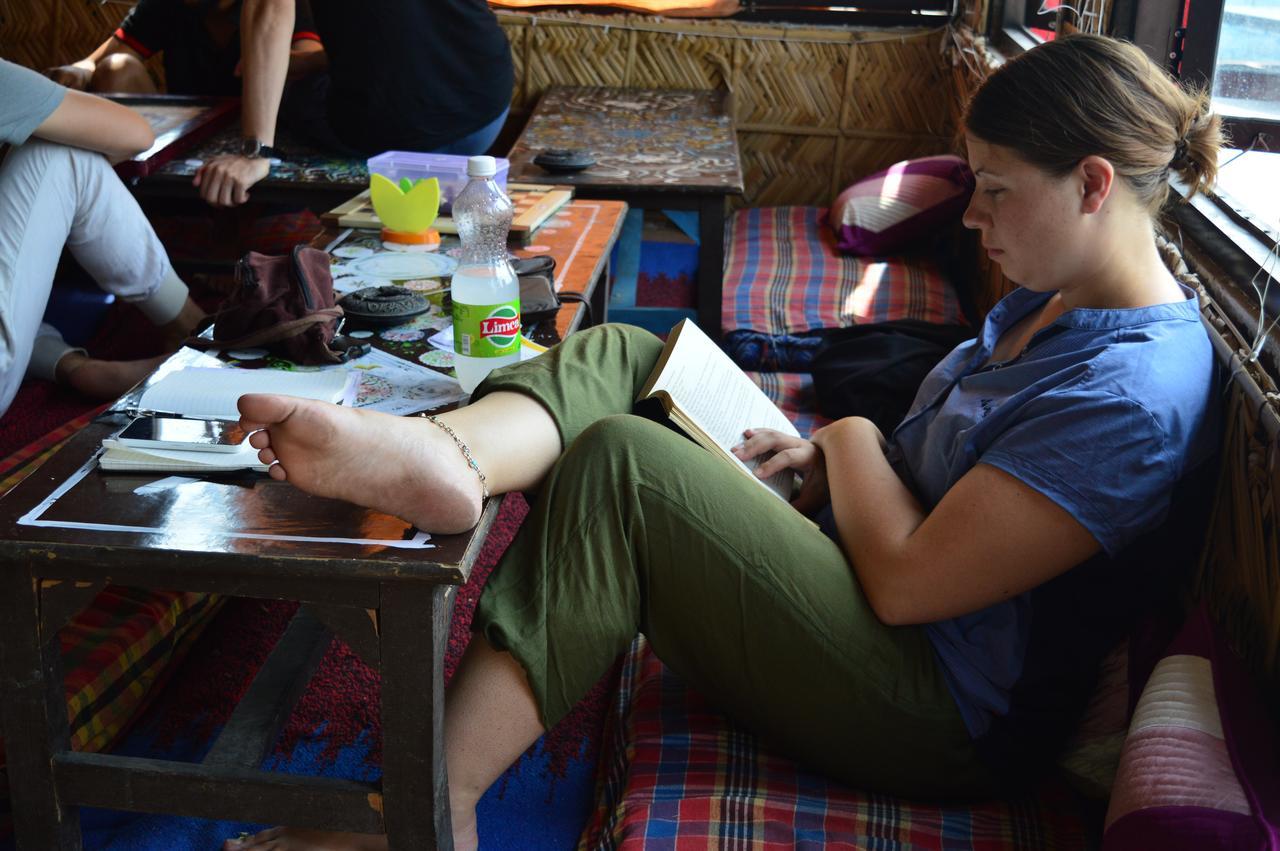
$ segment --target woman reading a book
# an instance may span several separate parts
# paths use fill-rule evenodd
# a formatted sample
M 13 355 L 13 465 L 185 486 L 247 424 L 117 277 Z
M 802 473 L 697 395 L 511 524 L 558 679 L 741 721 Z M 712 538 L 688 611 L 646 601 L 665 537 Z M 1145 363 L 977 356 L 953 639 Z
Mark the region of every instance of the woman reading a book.
M 275 478 L 403 517 L 425 530 L 455 533 L 477 522 L 483 493 L 536 491 L 530 516 L 485 587 L 474 621 L 477 631 L 447 696 L 445 726 L 453 827 L 458 848 L 476 847 L 474 806 L 482 793 L 540 734 L 564 716 L 641 630 L 664 662 L 774 747 L 840 780 L 866 789 L 912 796 L 984 796 L 1044 767 L 1079 716 L 1107 641 L 1120 632 L 1142 590 L 1122 555 L 1166 516 L 1175 485 L 1216 446 L 1213 357 L 1194 293 L 1171 277 L 1158 255 L 1152 220 L 1174 172 L 1196 189 L 1212 182 L 1220 138 L 1217 120 L 1132 46 L 1099 37 L 1073 37 L 1045 44 L 1007 63 L 978 90 L 966 113 L 968 153 L 978 186 L 963 219 L 1019 288 L 993 307 L 977 339 L 959 346 L 926 378 L 906 419 L 888 439 L 863 418 L 837 421 L 806 440 L 750 429 L 734 452 L 742 459 L 769 456 L 759 475 L 790 468 L 804 475 L 793 508 L 672 429 L 629 413 L 663 346 L 637 329 L 609 325 L 577 335 L 535 360 L 496 372 L 476 391 L 477 402 L 432 421 L 388 417 L 282 397 L 244 396 L 239 408 Z M 226 847 L 290 849 L 382 848 L 384 838 L 277 829 Z M 827 505 L 831 530 L 826 536 L 803 514 Z

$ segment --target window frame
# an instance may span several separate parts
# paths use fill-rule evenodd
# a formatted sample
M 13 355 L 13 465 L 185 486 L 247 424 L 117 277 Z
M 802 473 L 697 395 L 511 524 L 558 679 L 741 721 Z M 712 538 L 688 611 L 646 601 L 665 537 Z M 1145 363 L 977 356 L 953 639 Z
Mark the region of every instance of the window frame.
M 1158 64 L 1172 71 L 1181 65 L 1180 77 L 1211 87 L 1225 0 L 1192 0 L 1185 28 L 1181 18 L 1186 0 L 1113 0 L 1111 30 L 1117 36 L 1134 42 Z M 1276 250 L 1277 236 L 1261 226 L 1226 193 L 1219 191 L 1174 203 L 1170 215 L 1215 263 L 1229 272 L 1232 283 L 1250 305 L 1257 300 L 1249 281 L 1257 278 L 1261 284 L 1270 279 L 1267 315 L 1274 317 L 1279 310 L 1280 273 L 1273 264 L 1268 274 L 1268 254 Z M 993 0 L 987 31 L 993 46 L 1005 56 L 1015 56 L 1041 43 L 1028 26 L 1030 4 L 1040 0 Z M 1271 156 L 1280 156 L 1280 121 L 1223 115 L 1223 121 L 1235 147 L 1247 149 L 1260 138 Z M 1270 333 L 1267 346 L 1280 351 L 1280 327 Z M 1185 191 L 1171 180 L 1172 190 L 1185 197 Z M 1187 39 L 1198 32 L 1202 37 Z
M 962 9 L 960 0 L 848 0 L 836 3 L 813 0 L 741 0 L 741 9 L 728 19 L 768 23 L 787 23 L 869 27 L 924 27 L 943 26 L 958 19 Z

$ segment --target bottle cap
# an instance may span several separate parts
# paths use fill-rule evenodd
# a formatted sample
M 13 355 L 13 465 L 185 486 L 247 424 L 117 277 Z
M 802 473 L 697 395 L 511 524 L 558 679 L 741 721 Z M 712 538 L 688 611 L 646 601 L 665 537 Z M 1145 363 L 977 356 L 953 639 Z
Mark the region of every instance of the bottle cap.
M 467 175 L 470 177 L 491 177 L 495 175 L 497 170 L 495 158 L 488 156 L 480 155 L 469 157 L 467 164 Z

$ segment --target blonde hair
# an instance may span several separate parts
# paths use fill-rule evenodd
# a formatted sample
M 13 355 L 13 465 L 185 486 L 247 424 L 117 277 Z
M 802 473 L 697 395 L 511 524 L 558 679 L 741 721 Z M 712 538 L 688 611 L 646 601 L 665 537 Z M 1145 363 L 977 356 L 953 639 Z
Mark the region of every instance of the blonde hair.
M 1169 173 L 1176 173 L 1190 188 L 1190 195 L 1212 186 L 1217 174 L 1218 150 L 1225 142 L 1219 117 L 1209 111 L 1208 91 L 1182 88 L 1132 43 L 1095 35 L 1073 35 L 1045 43 L 1004 64 L 985 81 L 967 105 L 964 120 L 965 131 L 986 142 L 1011 148 L 1027 161 L 1055 175 L 1066 175 L 1086 155 L 1105 157 L 1154 216 L 1167 198 Z

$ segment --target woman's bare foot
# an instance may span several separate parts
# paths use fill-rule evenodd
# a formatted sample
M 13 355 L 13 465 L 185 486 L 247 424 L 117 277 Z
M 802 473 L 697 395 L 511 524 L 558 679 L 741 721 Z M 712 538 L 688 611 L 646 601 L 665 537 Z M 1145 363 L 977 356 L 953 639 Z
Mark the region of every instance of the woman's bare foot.
M 386 836 L 363 834 L 313 831 L 279 827 L 264 831 L 246 839 L 228 839 L 223 845 L 223 851 L 387 851 Z M 475 851 L 479 846 L 473 809 L 470 820 L 464 825 L 458 824 L 455 816 L 454 833 L 454 851 Z
M 149 375 L 165 360 L 165 356 L 137 360 L 119 361 L 99 360 L 73 351 L 66 354 L 56 363 L 55 374 L 57 381 L 88 397 L 101 400 L 115 400 Z
M 263 429 L 249 438 L 263 463 L 273 464 L 269 475 L 313 494 L 341 499 L 400 517 L 426 532 L 455 533 L 474 528 L 481 511 L 481 484 L 452 439 L 440 429 L 420 418 L 404 418 L 285 396 L 246 394 L 238 401 L 242 424 L 248 429 Z

